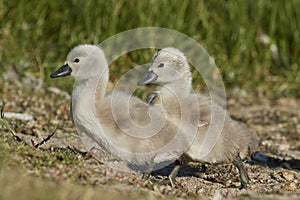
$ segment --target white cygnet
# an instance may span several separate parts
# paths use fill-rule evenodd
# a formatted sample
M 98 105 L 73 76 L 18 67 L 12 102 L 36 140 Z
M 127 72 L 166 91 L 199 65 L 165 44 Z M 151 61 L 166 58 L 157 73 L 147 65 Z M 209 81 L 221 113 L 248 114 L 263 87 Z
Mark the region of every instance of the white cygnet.
M 238 169 L 240 173 L 241 188 L 245 188 L 250 180 L 245 170 L 241 159 L 250 155 L 257 148 L 257 138 L 244 127 L 233 120 L 227 115 L 225 110 L 205 96 L 191 92 L 192 88 L 192 78 L 190 68 L 187 60 L 184 54 L 175 48 L 169 47 L 162 50 L 155 54 L 152 60 L 152 63 L 147 73 L 138 83 L 138 85 L 145 85 L 151 83 L 163 83 L 162 87 L 156 90 L 150 95 L 149 102 L 152 105 L 161 104 L 166 111 L 169 119 L 177 122 L 182 118 L 182 114 L 192 112 L 198 109 L 199 113 L 198 132 L 196 137 L 189 148 L 179 160 L 180 163 L 193 162 L 206 162 L 211 164 L 233 162 Z M 179 165 L 177 165 L 171 174 L 171 179 L 174 179 L 179 169 Z M 187 134 L 184 124 L 182 130 Z M 215 130 L 219 130 L 220 134 L 213 130 L 216 126 Z M 196 98 L 196 102 L 190 100 Z M 216 123 L 212 123 L 214 117 Z
M 186 141 L 178 127 L 172 122 L 165 117 L 161 106 L 150 106 L 138 98 L 120 91 L 114 91 L 108 94 L 106 90 L 109 78 L 108 64 L 103 51 L 97 45 L 80 45 L 71 50 L 64 65 L 56 71 L 52 73 L 50 77 L 53 78 L 71 75 L 75 78 L 75 84 L 72 94 L 71 113 L 74 124 L 79 131 L 87 135 L 96 142 L 103 150 L 112 154 L 126 161 L 135 169 L 149 173 L 154 168 L 156 169 L 177 159 L 185 152 L 189 145 L 189 141 Z

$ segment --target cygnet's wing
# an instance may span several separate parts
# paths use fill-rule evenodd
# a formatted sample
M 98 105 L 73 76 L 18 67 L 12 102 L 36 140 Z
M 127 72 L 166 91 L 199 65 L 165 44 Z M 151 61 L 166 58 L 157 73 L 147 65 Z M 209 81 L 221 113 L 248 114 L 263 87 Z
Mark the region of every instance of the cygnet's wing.
M 252 133 L 242 125 L 234 121 L 228 116 L 223 108 L 217 104 L 211 101 L 208 97 L 197 94 L 192 94 L 189 96 L 197 96 L 197 101 L 199 109 L 200 114 L 198 124 L 198 135 L 189 153 L 191 154 L 190 156 L 196 159 L 203 158 L 204 161 L 212 163 L 226 162 L 231 161 L 236 158 L 238 154 L 242 157 L 249 155 L 253 148 L 256 148 L 256 143 L 257 141 Z M 189 97 L 187 97 L 185 105 L 187 110 L 193 111 L 192 109 L 196 104 L 189 104 Z M 202 151 L 201 155 L 197 153 Z M 201 157 L 205 154 L 205 158 Z
M 129 129 L 131 123 L 137 123 L 137 125 L 142 126 L 151 122 L 149 114 L 149 106 L 138 99 L 134 97 L 130 97 L 130 96 L 122 92 L 116 92 L 107 95 L 107 97 L 100 101 L 96 101 L 96 112 L 99 120 L 105 124 L 111 124 L 111 126 L 121 126 L 121 128 Z
M 228 161 L 235 159 L 236 155 L 238 154 L 243 158 L 247 157 L 256 149 L 257 145 L 257 139 L 246 127 L 239 123 L 231 119 L 230 117 L 222 107 L 217 104 L 209 104 L 212 106 L 209 106 L 208 100 L 201 98 L 202 105 L 200 102 L 200 110 L 202 110 L 202 115 L 201 119 L 208 120 L 209 124 L 213 125 L 219 122 L 222 126 L 220 132 L 222 133 L 218 136 L 218 140 L 215 148 L 215 153 L 219 155 L 223 154 L 223 159 Z M 225 124 L 221 124 L 222 122 Z
M 119 94 L 111 95 L 105 98 L 96 105 L 99 123 L 105 128 L 105 130 L 113 140 L 114 144 L 129 152 L 140 153 L 147 153 L 147 155 L 151 155 L 155 154 L 154 162 L 159 163 L 164 161 L 178 159 L 188 147 L 188 142 L 175 124 L 166 119 L 159 106 L 150 106 L 139 99 L 135 97 L 128 98 L 128 94 L 120 93 Z M 141 162 L 141 157 L 134 157 L 130 159 L 132 162 Z M 137 159 L 136 161 L 132 160 Z

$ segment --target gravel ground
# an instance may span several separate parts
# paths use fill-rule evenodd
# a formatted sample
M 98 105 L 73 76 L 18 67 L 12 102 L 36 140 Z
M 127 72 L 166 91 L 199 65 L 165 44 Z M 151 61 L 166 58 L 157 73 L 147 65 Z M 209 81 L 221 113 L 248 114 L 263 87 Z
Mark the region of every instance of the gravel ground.
M 261 97 L 246 95 L 242 95 L 237 92 L 230 93 L 228 99 L 228 113 L 235 119 L 246 125 L 261 140 L 253 161 L 246 161 L 245 165 L 251 179 L 251 183 L 248 189 L 238 189 L 239 184 L 238 173 L 235 167 L 230 164 L 213 166 L 206 164 L 193 163 L 182 167 L 177 178 L 175 187 L 160 184 L 156 182 L 142 179 L 140 174 L 132 172 L 123 172 L 107 166 L 107 164 L 115 166 L 126 166 L 123 162 L 103 153 L 99 150 L 94 150 L 87 154 L 83 154 L 76 150 L 87 151 L 82 144 L 81 137 L 71 123 L 69 112 L 70 98 L 65 94 L 57 94 L 51 89 L 41 89 L 37 92 L 33 92 L 36 88 L 21 89 L 17 86 L 0 81 L 2 97 L 0 104 L 4 112 L 26 113 L 33 116 L 33 120 L 25 121 L 14 118 L 9 119 L 4 118 L 21 139 L 30 145 L 25 145 L 16 141 L 4 143 L 4 148 L 10 155 L 7 163 L 2 171 L 8 168 L 19 168 L 27 175 L 36 179 L 50 179 L 57 183 L 70 183 L 82 186 L 91 186 L 94 190 L 101 189 L 105 191 L 116 191 L 120 193 L 132 193 L 145 194 L 148 199 L 167 198 L 228 199 L 300 199 L 300 99 L 290 98 L 281 98 L 275 101 Z M 8 129 L 0 126 L 1 142 L 10 141 L 12 137 Z M 54 130 L 58 126 L 54 136 L 36 149 L 32 147 Z M 166 177 L 171 168 L 168 167 L 152 174 L 157 179 Z M 17 150 L 24 148 L 21 153 Z

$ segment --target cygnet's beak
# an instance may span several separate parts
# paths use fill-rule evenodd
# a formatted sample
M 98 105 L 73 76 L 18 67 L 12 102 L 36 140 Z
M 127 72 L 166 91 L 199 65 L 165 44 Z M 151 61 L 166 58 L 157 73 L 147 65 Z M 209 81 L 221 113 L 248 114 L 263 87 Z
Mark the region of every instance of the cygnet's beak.
M 61 67 L 50 75 L 51 78 L 55 78 L 60 77 L 67 76 L 71 74 L 72 70 L 67 63 Z
M 137 84 L 140 86 L 148 84 L 153 82 L 157 80 L 158 76 L 157 74 L 152 71 L 148 71 L 145 75 L 141 80 L 139 80 Z

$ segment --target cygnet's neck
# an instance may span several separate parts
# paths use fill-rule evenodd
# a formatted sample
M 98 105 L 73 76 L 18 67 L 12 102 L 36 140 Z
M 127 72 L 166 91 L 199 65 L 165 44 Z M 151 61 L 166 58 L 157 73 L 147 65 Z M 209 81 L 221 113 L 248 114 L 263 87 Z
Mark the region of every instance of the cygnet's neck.
M 76 80 L 74 89 L 72 93 L 72 110 L 74 118 L 74 122 L 77 123 L 91 119 L 96 119 L 95 107 L 96 103 L 99 103 L 104 98 L 108 81 L 108 68 L 105 72 L 99 75 L 94 76 L 84 80 Z
M 190 69 L 188 69 L 183 76 L 182 76 L 178 79 L 174 81 L 168 83 L 164 85 L 164 88 L 173 93 L 180 98 L 184 98 L 188 96 L 191 92 L 192 86 L 192 79 L 191 74 L 189 70 Z
M 87 79 L 81 80 L 76 80 L 74 90 L 71 97 L 77 100 L 81 100 L 80 101 L 76 103 L 82 103 L 82 101 L 91 103 L 88 105 L 94 105 L 96 99 L 100 102 L 104 97 L 106 93 L 107 83 L 108 85 L 108 79 L 109 75 L 108 74 L 108 70 L 104 70 L 106 71 L 102 74 L 96 75 Z
M 107 148 L 108 141 L 106 139 L 102 134 L 102 128 L 101 124 L 99 124 L 96 112 L 96 106 L 95 108 L 96 103 L 100 104 L 104 97 L 106 92 L 106 88 L 108 81 L 108 69 L 107 72 L 101 76 L 95 76 L 86 80 L 76 81 L 77 82 L 72 93 L 72 102 L 71 107 L 72 111 L 73 121 L 76 127 L 82 132 L 88 135 L 89 137 L 94 139 L 103 149 Z

